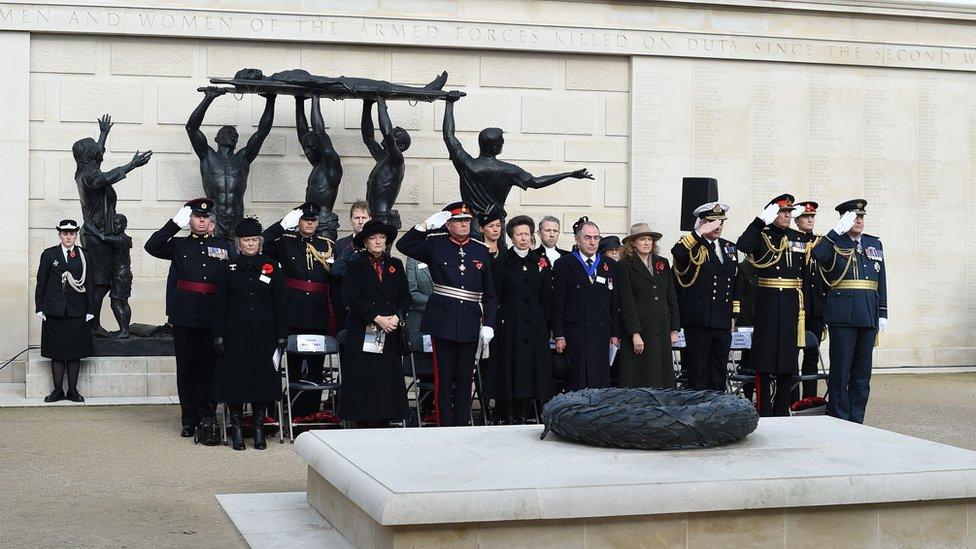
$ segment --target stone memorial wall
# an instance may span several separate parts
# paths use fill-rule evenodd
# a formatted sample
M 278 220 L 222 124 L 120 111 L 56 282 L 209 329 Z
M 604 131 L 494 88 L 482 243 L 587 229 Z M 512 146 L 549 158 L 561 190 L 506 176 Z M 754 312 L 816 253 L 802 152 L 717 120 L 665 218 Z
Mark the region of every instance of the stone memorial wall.
M 875 360 L 880 367 L 976 364 L 976 246 L 969 227 L 954 230 L 960 216 L 950 209 L 974 200 L 976 167 L 976 9 L 964 2 L 777 2 L 752 0 L 712 3 L 690 0 L 661 4 L 560 0 L 325 0 L 227 1 L 167 0 L 149 8 L 119 1 L 0 3 L 0 42 L 10 54 L 0 59 L 10 102 L 0 121 L 8 133 L 0 146 L 6 177 L 1 184 L 10 213 L 0 218 L 0 256 L 13 274 L 0 279 L 8 337 L 0 343 L 0 355 L 10 356 L 38 338 L 31 295 L 38 253 L 56 240 L 48 228 L 64 216 L 79 216 L 70 147 L 77 138 L 97 135 L 96 116 L 109 111 L 117 123 L 108 141 L 107 168 L 126 161 L 137 148 L 156 151 L 151 163 L 116 186 L 135 241 L 134 321 L 162 322 L 164 264 L 140 251 L 145 238 L 189 197 L 202 194 L 199 171 L 182 126 L 201 95 L 194 90 L 212 76 L 230 76 L 245 65 L 269 72 L 298 67 L 329 75 L 356 75 L 421 85 L 445 68 L 450 74 L 449 86 L 469 93 L 457 106 L 458 129 L 466 148 L 476 151 L 476 132 L 489 124 L 507 130 L 503 156 L 538 174 L 588 166 L 595 181 L 568 180 L 545 190 L 512 193 L 508 209 L 538 216 L 554 212 L 567 226 L 581 214 L 598 220 L 605 233 L 623 233 L 631 221 L 646 221 L 665 234 L 665 252 L 677 236 L 680 178 L 691 175 L 716 177 L 732 210 L 725 236 L 734 239 L 770 196 L 786 191 L 821 202 L 820 231 L 833 226 L 833 204 L 858 195 L 869 200 L 868 232 L 882 236 L 888 255 L 891 320 Z M 439 135 L 443 104 L 394 104 L 390 117 L 413 134 L 399 209 L 406 227 L 456 196 L 456 178 Z M 294 102 L 283 96 L 277 104 L 275 127 L 254 164 L 246 197 L 247 209 L 269 224 L 302 198 L 308 169 L 294 134 Z M 325 118 L 346 168 L 336 213 L 345 224 L 347 204 L 363 195 L 370 162 L 358 135 L 359 104 L 325 101 Z M 254 130 L 262 99 L 218 97 L 203 128 L 211 140 L 219 124 L 237 124 L 244 139 Z

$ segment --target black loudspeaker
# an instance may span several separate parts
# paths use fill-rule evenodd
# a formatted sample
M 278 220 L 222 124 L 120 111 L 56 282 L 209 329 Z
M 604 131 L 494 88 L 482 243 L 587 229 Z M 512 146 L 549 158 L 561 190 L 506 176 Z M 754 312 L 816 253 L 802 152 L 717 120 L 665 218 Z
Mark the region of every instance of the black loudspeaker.
M 680 225 L 681 231 L 685 232 L 694 230 L 697 217 L 693 213 L 695 209 L 704 204 L 719 200 L 717 179 L 698 177 L 684 177 L 682 181 L 682 193 Z

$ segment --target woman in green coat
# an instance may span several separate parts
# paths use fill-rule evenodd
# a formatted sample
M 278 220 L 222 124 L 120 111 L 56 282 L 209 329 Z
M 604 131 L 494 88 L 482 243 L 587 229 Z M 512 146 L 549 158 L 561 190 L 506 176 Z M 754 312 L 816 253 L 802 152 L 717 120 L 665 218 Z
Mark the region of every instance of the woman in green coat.
M 619 386 L 624 387 L 675 387 L 671 345 L 676 341 L 680 326 L 677 301 L 672 272 L 667 260 L 657 254 L 657 243 L 662 234 L 650 230 L 647 224 L 640 223 L 632 226 L 629 236 L 624 239 L 623 256 L 618 267 L 619 303 L 624 333 L 621 338 Z

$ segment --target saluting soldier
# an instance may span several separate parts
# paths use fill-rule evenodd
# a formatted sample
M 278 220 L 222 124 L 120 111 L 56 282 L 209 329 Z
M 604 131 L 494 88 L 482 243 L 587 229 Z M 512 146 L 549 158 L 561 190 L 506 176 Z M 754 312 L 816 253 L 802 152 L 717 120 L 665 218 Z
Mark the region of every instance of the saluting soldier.
M 494 335 L 494 326 L 497 306 L 491 270 L 491 259 L 486 245 L 470 238 L 471 208 L 465 203 L 456 201 L 417 225 L 400 238 L 396 246 L 401 253 L 427 264 L 433 283 L 433 292 L 428 300 L 421 325 L 421 332 L 431 334 L 434 358 L 435 382 L 435 411 L 439 426 L 464 425 L 469 422 L 471 391 L 475 358 L 479 345 L 487 347 Z M 446 224 L 447 232 L 430 233 Z
M 825 328 L 823 317 L 827 286 L 820 272 L 819 265 L 811 252 L 824 237 L 814 232 L 818 203 L 810 201 L 796 203 L 794 223 L 799 231 L 806 235 L 807 239 L 805 263 L 806 269 L 804 287 L 805 327 L 806 331 L 815 334 L 822 342 Z M 802 376 L 818 374 L 819 354 L 817 350 L 804 347 L 801 368 Z M 802 381 L 802 398 L 817 396 L 818 391 L 816 379 Z M 798 400 L 799 395 L 794 391 L 793 400 Z
M 76 402 L 84 401 L 77 388 L 81 359 L 94 354 L 92 332 L 89 322 L 93 318 L 90 291 L 92 284 L 92 270 L 88 253 L 75 243 L 80 228 L 75 220 L 67 219 L 59 222 L 57 227 L 60 244 L 46 249 L 41 254 L 37 274 L 35 296 L 36 315 L 41 319 L 41 356 L 52 360 L 53 391 L 45 398 L 45 402 L 55 402 L 66 399 Z M 68 393 L 63 392 L 63 380 L 66 367 L 68 376 Z
M 773 199 L 737 240 L 737 246 L 748 255 L 748 260 L 756 269 L 758 280 L 752 350 L 750 358 L 757 373 L 761 415 L 788 416 L 792 395 L 791 387 L 797 371 L 799 349 L 805 345 L 804 283 L 806 272 L 807 236 L 789 227 L 794 208 L 794 197 L 788 193 Z
M 685 347 L 682 353 L 682 367 L 687 378 L 687 387 L 691 389 L 725 391 L 727 387 L 727 365 L 729 357 L 734 316 L 739 313 L 739 301 L 734 285 L 738 269 L 738 259 L 736 245 L 721 237 L 729 206 L 719 202 L 710 202 L 697 207 L 693 213 L 697 218 L 695 230 L 681 237 L 672 249 L 675 277 L 678 284 L 679 315 L 685 338 Z
M 336 279 L 331 272 L 334 261 L 334 243 L 329 239 L 316 233 L 322 208 L 314 202 L 307 202 L 290 212 L 278 223 L 274 224 L 264 231 L 264 253 L 280 262 L 283 271 L 287 311 L 288 334 L 319 334 L 335 336 L 341 324 L 341 313 L 335 305 L 335 287 Z M 293 353 L 287 353 L 290 379 L 302 379 L 318 383 L 323 380 L 324 355 L 302 357 Z M 307 391 L 301 395 L 293 407 L 293 414 L 296 418 L 318 412 L 322 392 Z M 307 371 L 301 372 L 304 357 Z
M 181 437 L 197 436 L 195 441 L 210 445 L 220 444 L 220 433 L 214 422 L 214 404 L 212 400 L 212 382 L 216 359 L 211 336 L 212 307 L 217 289 L 216 283 L 218 274 L 232 256 L 228 241 L 209 235 L 214 201 L 207 198 L 197 198 L 186 203 L 174 217 L 147 239 L 144 248 L 151 256 L 172 261 L 173 286 L 167 285 L 166 306 L 169 322 L 173 328 L 182 424 Z M 177 233 L 189 225 L 190 236 L 176 237 Z
M 824 313 L 830 339 L 830 360 L 828 413 L 835 417 L 863 424 L 869 392 L 873 350 L 878 332 L 886 329 L 888 315 L 887 301 L 886 272 L 882 242 L 876 237 L 863 233 L 866 200 L 856 199 L 842 203 L 835 208 L 841 215 L 837 225 L 813 248 L 813 255 L 819 262 L 830 288 L 827 295 Z

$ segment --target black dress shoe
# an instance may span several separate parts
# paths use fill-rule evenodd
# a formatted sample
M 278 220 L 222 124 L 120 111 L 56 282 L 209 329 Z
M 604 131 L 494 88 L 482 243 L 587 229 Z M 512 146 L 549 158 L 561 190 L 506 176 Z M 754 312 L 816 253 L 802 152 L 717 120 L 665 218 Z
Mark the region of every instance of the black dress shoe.
M 186 438 L 195 436 L 195 426 L 183 426 L 180 433 L 180 436 Z
M 66 394 L 66 398 L 72 402 L 81 403 L 85 401 L 84 397 L 80 395 L 77 391 L 72 391 L 68 390 L 70 391 Z
M 44 402 L 49 403 L 55 402 L 66 399 L 64 392 L 60 389 L 54 389 L 49 395 L 44 398 Z
M 259 450 L 263 450 L 267 448 L 264 427 L 262 420 L 258 420 L 255 424 L 254 431 L 254 449 Z

